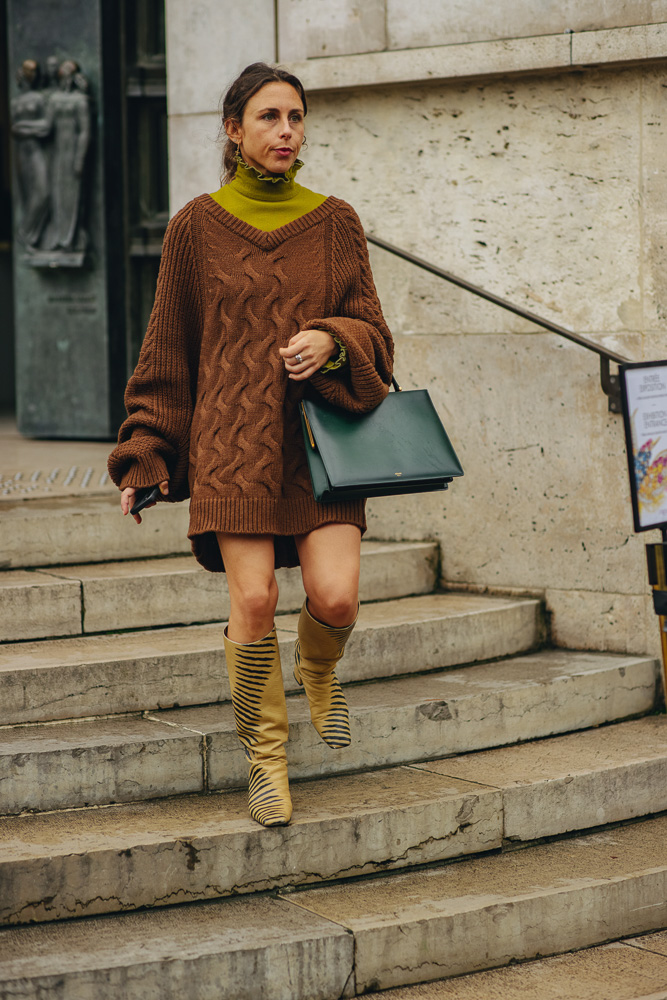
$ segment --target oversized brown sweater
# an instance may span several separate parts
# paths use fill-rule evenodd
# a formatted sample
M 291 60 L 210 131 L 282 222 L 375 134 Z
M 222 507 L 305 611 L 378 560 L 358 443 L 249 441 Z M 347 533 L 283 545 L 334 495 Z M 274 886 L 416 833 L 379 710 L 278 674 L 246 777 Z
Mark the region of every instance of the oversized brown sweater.
M 364 501 L 320 504 L 313 497 L 300 424 L 299 403 L 305 391 L 316 391 L 333 403 L 356 413 L 371 410 L 385 398 L 391 379 L 393 347 L 373 283 L 363 230 L 355 211 L 345 202 L 330 196 L 317 209 L 271 232 L 259 230 L 230 214 L 206 194 L 194 199 L 173 217 L 166 231 L 154 307 L 136 369 L 126 389 L 127 418 L 119 431 L 119 442 L 109 459 L 109 474 L 118 487 L 148 487 L 168 478 L 170 501 L 191 498 L 189 535 L 196 558 L 210 571 L 224 570 L 214 532 L 274 534 L 277 566 L 298 564 L 293 536 L 332 522 L 356 524 L 365 531 Z M 306 383 L 289 380 L 279 351 L 300 329 L 319 328 L 337 336 L 347 346 L 349 363 L 335 372 L 314 374 Z

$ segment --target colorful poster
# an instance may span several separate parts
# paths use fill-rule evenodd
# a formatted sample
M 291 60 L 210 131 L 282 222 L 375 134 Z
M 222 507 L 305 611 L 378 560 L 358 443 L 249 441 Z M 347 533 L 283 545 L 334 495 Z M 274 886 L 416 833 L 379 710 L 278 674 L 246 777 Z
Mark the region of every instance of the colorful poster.
M 629 471 L 635 523 L 635 530 L 640 531 L 667 525 L 667 360 L 643 365 L 624 366 L 621 371 Z

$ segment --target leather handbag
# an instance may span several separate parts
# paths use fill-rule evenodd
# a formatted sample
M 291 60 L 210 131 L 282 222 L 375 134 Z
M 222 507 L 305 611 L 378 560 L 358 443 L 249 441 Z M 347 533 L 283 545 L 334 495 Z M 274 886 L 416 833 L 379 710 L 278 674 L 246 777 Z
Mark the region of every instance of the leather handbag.
M 452 479 L 463 475 L 463 470 L 426 389 L 403 391 L 393 377 L 394 388 L 374 410 L 363 414 L 353 413 L 337 407 L 323 399 L 304 398 L 301 403 L 301 418 L 307 457 L 315 499 L 320 502 L 342 501 L 362 498 L 446 490 Z

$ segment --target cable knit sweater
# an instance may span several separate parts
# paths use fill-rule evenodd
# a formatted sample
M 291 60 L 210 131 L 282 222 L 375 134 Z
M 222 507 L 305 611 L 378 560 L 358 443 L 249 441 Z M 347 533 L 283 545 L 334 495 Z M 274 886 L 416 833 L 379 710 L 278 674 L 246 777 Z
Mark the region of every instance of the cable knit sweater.
M 136 369 L 124 396 L 128 415 L 119 432 L 119 442 L 109 459 L 110 476 L 119 487 L 148 487 L 168 478 L 170 501 L 191 498 L 189 535 L 196 558 L 210 571 L 224 571 L 215 531 L 271 534 L 275 536 L 276 566 L 299 563 L 293 536 L 331 522 L 356 524 L 365 531 L 365 501 L 319 504 L 313 498 L 300 425 L 299 403 L 305 392 L 316 391 L 336 405 L 357 413 L 373 409 L 386 396 L 391 379 L 393 346 L 374 287 L 363 230 L 355 211 L 345 202 L 330 196 L 316 209 L 270 232 L 259 230 L 226 211 L 209 195 L 198 196 L 173 217 L 165 235 L 155 303 Z M 315 374 L 306 383 L 289 380 L 278 351 L 302 328 L 324 329 L 346 344 L 349 362 L 337 371 Z

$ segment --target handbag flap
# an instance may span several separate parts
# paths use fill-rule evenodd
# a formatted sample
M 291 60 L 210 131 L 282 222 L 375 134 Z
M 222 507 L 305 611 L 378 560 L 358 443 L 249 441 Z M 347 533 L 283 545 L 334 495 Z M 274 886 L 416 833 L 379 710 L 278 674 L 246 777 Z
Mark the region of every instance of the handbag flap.
M 464 473 L 427 390 L 404 390 L 389 393 L 378 407 L 365 414 L 351 413 L 336 407 L 324 400 L 304 399 L 303 405 L 314 440 L 331 483 L 338 487 L 353 486 L 360 482 L 379 485 L 399 480 L 419 482 L 439 477 L 448 480 Z

